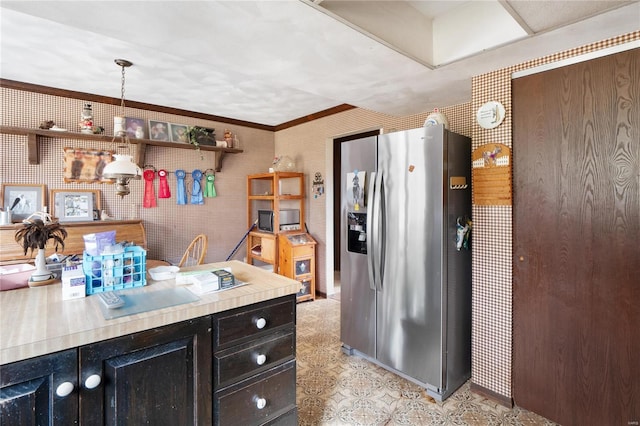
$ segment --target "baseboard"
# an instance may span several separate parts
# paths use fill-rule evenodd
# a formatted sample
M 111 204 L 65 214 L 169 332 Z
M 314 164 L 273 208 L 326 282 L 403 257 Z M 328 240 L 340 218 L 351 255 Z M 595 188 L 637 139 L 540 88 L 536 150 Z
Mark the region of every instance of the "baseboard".
M 504 396 L 495 392 L 478 385 L 472 382 L 470 386 L 471 391 L 480 395 L 486 398 L 496 402 L 508 408 L 513 408 L 514 404 L 513 403 L 513 398 Z

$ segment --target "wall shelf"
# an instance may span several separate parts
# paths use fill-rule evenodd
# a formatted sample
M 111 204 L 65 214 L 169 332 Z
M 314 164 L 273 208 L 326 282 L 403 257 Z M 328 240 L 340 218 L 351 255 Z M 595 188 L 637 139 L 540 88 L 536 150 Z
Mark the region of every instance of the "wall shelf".
M 16 135 L 27 136 L 27 151 L 29 164 L 35 165 L 39 164 L 39 158 L 38 143 L 44 138 L 72 139 L 81 140 L 90 140 L 104 142 L 112 142 L 113 136 L 98 134 L 85 134 L 77 132 L 61 131 L 57 131 L 9 126 L 0 126 L 0 133 Z M 130 142 L 138 146 L 134 160 L 141 168 L 145 163 L 145 157 L 146 147 L 150 145 L 160 147 L 196 150 L 191 144 L 182 143 L 159 141 L 147 139 L 139 139 L 131 138 Z M 224 148 L 206 145 L 200 145 L 201 151 L 211 151 L 215 153 L 215 171 L 221 171 L 222 161 L 226 154 L 233 154 L 242 153 L 244 150 L 233 148 Z

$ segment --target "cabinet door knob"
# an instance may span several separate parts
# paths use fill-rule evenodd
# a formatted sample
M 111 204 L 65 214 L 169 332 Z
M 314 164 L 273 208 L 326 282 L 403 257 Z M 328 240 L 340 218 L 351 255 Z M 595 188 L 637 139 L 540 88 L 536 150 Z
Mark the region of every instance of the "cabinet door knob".
M 264 365 L 267 359 L 266 355 L 262 354 L 258 354 L 256 358 L 256 361 L 257 365 Z
M 85 388 L 89 389 L 93 389 L 100 385 L 101 381 L 101 376 L 97 374 L 93 374 L 86 379 L 85 384 Z
M 258 397 L 259 396 L 254 396 L 254 398 L 253 398 L 256 405 L 257 409 L 261 410 L 265 408 L 267 404 L 266 399 Z
M 255 320 L 255 324 L 258 329 L 262 329 L 266 326 L 267 322 L 266 319 L 261 317 Z
M 56 389 L 56 395 L 60 397 L 65 397 L 72 393 L 74 389 L 74 387 L 73 383 L 69 382 L 62 382 Z

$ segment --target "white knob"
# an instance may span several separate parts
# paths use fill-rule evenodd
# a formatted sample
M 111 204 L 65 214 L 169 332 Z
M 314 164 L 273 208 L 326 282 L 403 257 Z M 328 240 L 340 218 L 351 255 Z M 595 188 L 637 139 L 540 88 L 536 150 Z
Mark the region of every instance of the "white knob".
M 267 403 L 266 400 L 266 399 L 255 396 L 254 399 L 257 409 L 261 410 L 265 408 Z
M 72 393 L 74 389 L 74 387 L 73 383 L 69 382 L 62 382 L 56 389 L 56 395 L 60 397 L 65 397 Z
M 86 379 L 85 384 L 85 388 L 89 389 L 93 389 L 100 385 L 101 381 L 101 376 L 97 374 L 93 374 Z
M 266 325 L 266 319 L 262 318 L 258 318 L 255 322 L 257 328 L 259 329 L 263 329 Z
M 266 355 L 262 354 L 258 354 L 256 358 L 256 361 L 257 365 L 261 365 L 265 364 L 265 363 L 267 359 Z

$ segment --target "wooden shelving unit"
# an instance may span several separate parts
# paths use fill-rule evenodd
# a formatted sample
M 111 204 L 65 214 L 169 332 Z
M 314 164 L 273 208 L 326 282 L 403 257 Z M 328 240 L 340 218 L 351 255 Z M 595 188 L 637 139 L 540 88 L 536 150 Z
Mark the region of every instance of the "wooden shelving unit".
M 27 136 L 27 151 L 29 164 L 35 165 L 39 164 L 39 158 L 38 143 L 47 138 L 89 140 L 104 142 L 110 142 L 114 140 L 113 136 L 97 134 L 85 134 L 77 132 L 57 131 L 9 126 L 0 126 L 0 133 Z M 169 148 L 185 149 L 196 150 L 191 144 L 131 138 L 130 143 L 137 145 L 136 154 L 134 160 L 140 167 L 144 166 L 146 149 L 147 145 Z M 201 151 L 211 151 L 215 152 L 215 171 L 221 171 L 222 161 L 226 154 L 235 154 L 244 152 L 240 149 L 230 148 L 226 148 L 204 145 L 200 145 Z
M 257 220 L 257 213 L 258 209 L 272 210 L 274 214 L 273 225 L 274 232 L 264 232 L 257 229 L 249 233 L 247 247 L 247 263 L 252 264 L 264 263 L 272 265 L 274 272 L 278 273 L 278 234 L 283 233 L 302 232 L 298 230 L 280 232 L 280 210 L 285 208 L 298 209 L 300 213 L 300 228 L 304 227 L 305 219 L 304 201 L 305 195 L 304 174 L 296 172 L 275 172 L 271 173 L 254 174 L 247 177 L 247 223 L 250 228 Z

